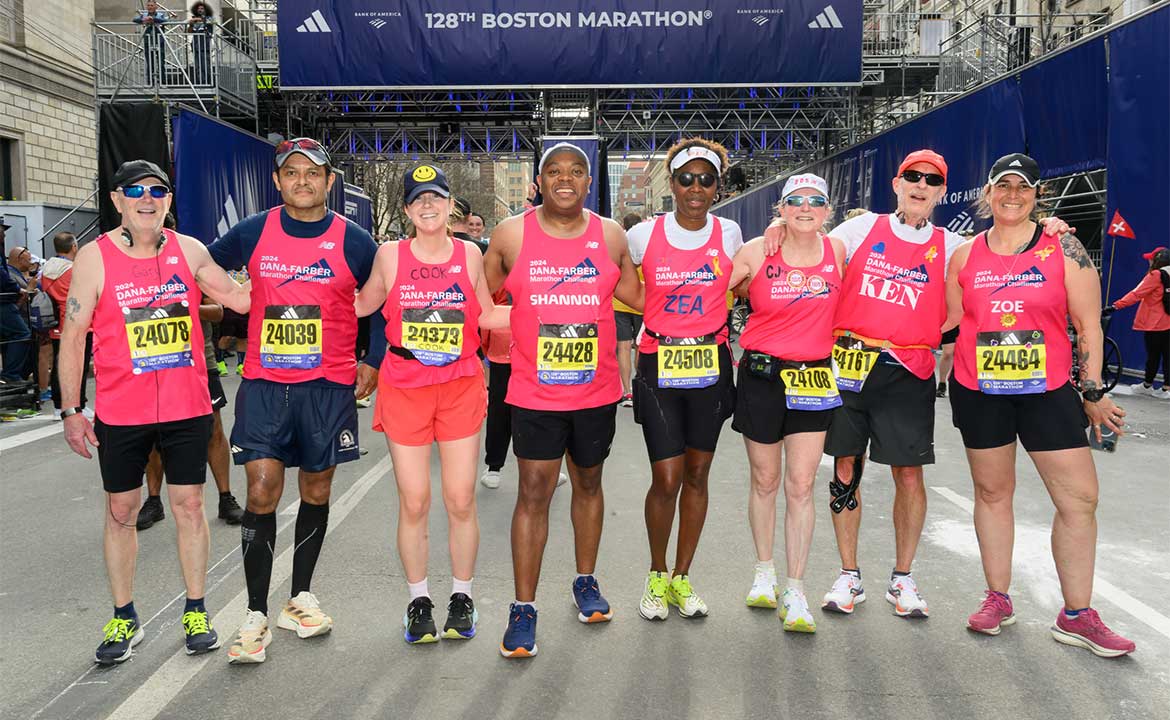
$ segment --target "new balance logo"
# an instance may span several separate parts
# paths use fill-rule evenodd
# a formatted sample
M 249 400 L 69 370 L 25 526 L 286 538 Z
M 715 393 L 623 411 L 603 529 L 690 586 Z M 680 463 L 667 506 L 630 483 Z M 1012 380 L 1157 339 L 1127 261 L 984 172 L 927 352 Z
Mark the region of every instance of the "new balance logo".
M 319 10 L 315 10 L 301 25 L 297 27 L 296 31 L 300 33 L 304 32 L 317 33 L 330 33 L 332 31 L 325 19 Z
M 174 265 L 178 264 L 178 257 L 176 256 L 171 256 L 173 257 L 168 257 L 166 261 L 166 264 L 170 265 Z
M 759 15 L 752 18 L 752 22 L 756 24 L 761 27 L 769 21 L 769 18 L 762 15 Z
M 376 29 L 379 29 L 388 23 L 380 18 L 369 21 L 369 24 Z
M 843 24 L 832 6 L 828 4 L 823 11 L 816 16 L 815 20 L 808 24 L 809 29 L 839 29 L 843 28 Z
M 296 320 L 300 318 L 293 307 L 289 307 L 285 312 L 281 314 L 280 319 L 287 320 Z
M 325 241 L 319 245 L 319 249 L 331 250 L 335 248 L 335 242 Z

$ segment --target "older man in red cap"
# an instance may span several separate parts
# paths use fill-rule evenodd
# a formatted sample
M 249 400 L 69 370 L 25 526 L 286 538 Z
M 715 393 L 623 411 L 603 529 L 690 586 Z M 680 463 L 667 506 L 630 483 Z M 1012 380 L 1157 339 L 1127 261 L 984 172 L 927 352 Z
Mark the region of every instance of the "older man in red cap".
M 825 453 L 835 457 L 835 478 L 830 484 L 833 523 L 842 564 L 841 573 L 824 599 L 823 609 L 849 614 L 865 597 L 857 556 L 861 511 L 859 487 L 866 451 L 873 461 L 890 466 L 895 485 L 893 516 L 896 548 L 895 563 L 885 596 L 899 617 L 926 618 L 930 611 L 910 572 L 924 524 L 927 503 L 922 466 L 934 463 L 934 348 L 939 346 L 948 308 L 945 295 L 946 262 L 965 238 L 930 223 L 930 214 L 946 193 L 947 163 L 939 153 L 923 149 L 907 154 L 891 183 L 898 205 L 892 214 L 865 213 L 844 222 L 829 233 L 843 242 L 848 263 L 835 321 L 837 340 L 833 353 L 844 405 L 837 408 L 825 444 Z M 1045 232 L 1065 232 L 1068 226 L 1054 219 Z M 783 234 L 775 223 L 766 233 L 771 239 Z

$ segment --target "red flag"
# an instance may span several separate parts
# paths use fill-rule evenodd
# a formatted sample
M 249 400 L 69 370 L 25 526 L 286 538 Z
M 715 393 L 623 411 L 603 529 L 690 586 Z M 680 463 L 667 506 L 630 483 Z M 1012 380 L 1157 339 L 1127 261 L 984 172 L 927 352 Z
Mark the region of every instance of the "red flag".
M 1116 209 L 1115 213 L 1109 227 L 1107 234 L 1132 239 L 1136 239 L 1132 229 L 1128 223 L 1120 214 Z

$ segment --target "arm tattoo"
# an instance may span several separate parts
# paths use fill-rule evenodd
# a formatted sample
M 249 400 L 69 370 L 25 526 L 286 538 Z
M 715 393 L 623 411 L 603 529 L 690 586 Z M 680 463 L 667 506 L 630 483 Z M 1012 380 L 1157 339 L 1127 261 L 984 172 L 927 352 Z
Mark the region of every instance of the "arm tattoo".
M 1079 268 L 1084 269 L 1094 267 L 1092 261 L 1088 255 L 1081 242 L 1073 235 L 1066 233 L 1061 238 L 1061 245 L 1064 256 L 1076 262 Z
M 68 320 L 75 321 L 77 320 L 77 316 L 81 309 L 79 301 L 75 297 L 70 297 L 67 299 L 66 310 L 66 317 Z

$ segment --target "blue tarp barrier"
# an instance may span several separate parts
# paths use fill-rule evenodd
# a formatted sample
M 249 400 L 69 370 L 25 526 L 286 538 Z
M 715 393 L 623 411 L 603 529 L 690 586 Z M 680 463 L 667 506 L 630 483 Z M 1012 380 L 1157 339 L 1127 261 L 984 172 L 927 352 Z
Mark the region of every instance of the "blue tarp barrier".
M 355 222 L 373 235 L 373 221 L 371 200 L 360 187 L 346 183 L 344 187 L 344 213 L 347 218 Z

